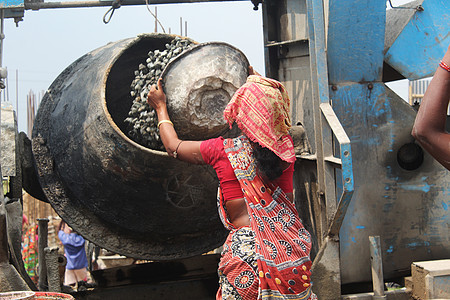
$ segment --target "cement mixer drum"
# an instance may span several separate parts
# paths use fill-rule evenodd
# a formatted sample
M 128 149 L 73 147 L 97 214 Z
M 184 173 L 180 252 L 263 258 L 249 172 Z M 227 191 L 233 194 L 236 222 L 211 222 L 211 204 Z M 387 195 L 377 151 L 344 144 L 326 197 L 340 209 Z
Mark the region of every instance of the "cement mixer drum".
M 176 36 L 166 34 L 147 34 L 108 44 L 83 56 L 63 71 L 52 84 L 42 100 L 33 129 L 32 149 L 40 184 L 45 195 L 56 211 L 66 222 L 87 239 L 108 250 L 131 257 L 158 260 L 166 260 L 191 256 L 207 252 L 221 245 L 225 238 L 226 232 L 218 217 L 216 203 L 218 181 L 214 170 L 208 166 L 187 164 L 168 156 L 165 152 L 149 149 L 133 141 L 123 133 L 126 129 L 124 122 L 133 100 L 130 94 L 130 83 L 135 76 L 134 71 L 150 50 L 161 49 Z M 215 118 L 214 114 L 202 113 L 207 129 L 189 132 L 191 138 L 199 140 L 213 137 L 224 131 L 224 125 L 206 121 L 209 116 Z M 229 56 L 229 65 L 242 74 L 233 79 L 233 84 L 227 84 L 228 89 L 236 89 L 246 81 L 248 63 L 246 59 L 234 60 L 235 56 Z M 172 115 L 174 123 L 186 129 L 190 128 L 189 120 Z M 218 108 L 211 101 L 203 109 L 223 109 L 223 100 Z M 224 47 L 227 52 L 231 47 Z

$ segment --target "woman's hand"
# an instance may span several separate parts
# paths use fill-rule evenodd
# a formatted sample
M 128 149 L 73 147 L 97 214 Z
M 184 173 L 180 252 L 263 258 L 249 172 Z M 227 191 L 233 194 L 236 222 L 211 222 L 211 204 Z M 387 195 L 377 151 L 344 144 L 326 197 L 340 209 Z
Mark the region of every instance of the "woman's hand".
M 157 88 L 154 84 L 151 88 L 148 94 L 147 99 L 148 104 L 152 107 L 157 111 L 158 111 L 158 109 L 166 106 L 166 96 L 163 90 L 162 83 L 162 78 L 160 78 L 157 83 Z
M 66 224 L 64 224 L 63 229 L 64 233 L 68 234 L 72 233 L 72 231 L 70 227 Z
M 248 69 L 249 75 L 256 75 L 261 76 L 257 71 L 256 72 L 252 66 L 249 66 Z
M 442 60 L 443 65 L 438 66 L 436 71 L 424 95 L 417 114 L 412 132 L 413 137 L 421 144 L 421 146 L 446 168 L 450 171 L 450 135 L 445 129 L 447 117 L 447 112 L 450 101 L 450 72 L 444 65 L 450 65 L 450 44 Z

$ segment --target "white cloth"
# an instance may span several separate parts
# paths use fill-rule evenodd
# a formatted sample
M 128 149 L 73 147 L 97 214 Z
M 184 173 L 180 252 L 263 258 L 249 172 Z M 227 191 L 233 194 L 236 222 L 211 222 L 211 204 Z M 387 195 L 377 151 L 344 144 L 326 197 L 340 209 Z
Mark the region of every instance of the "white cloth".
M 87 269 L 85 268 L 81 268 L 83 269 L 78 269 L 70 270 L 66 269 L 65 272 L 64 285 L 68 286 L 69 285 L 73 285 L 80 281 L 86 281 L 87 279 Z

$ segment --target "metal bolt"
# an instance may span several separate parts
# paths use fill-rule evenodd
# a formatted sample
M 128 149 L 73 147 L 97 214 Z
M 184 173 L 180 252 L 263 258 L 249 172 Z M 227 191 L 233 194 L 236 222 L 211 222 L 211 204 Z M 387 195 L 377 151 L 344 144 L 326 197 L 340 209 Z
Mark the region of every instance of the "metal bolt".
M 290 49 L 286 46 L 282 45 L 280 45 L 279 50 L 280 55 L 285 56 L 288 54 L 289 50 Z
M 317 193 L 319 194 L 318 195 L 319 205 L 325 205 L 325 193 L 321 191 Z

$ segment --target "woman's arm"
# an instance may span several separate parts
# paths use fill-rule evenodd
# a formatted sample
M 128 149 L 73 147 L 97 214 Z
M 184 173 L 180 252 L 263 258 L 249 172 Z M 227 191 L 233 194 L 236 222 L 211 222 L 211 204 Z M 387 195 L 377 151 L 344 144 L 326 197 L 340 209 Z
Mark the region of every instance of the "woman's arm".
M 450 66 L 450 45 L 442 61 L 444 67 L 438 66 L 435 74 L 428 87 L 425 94 L 416 117 L 413 129 L 412 134 L 423 147 L 438 161 L 445 167 L 450 170 L 450 135 L 446 132 L 445 127 L 447 116 L 447 111 L 450 98 L 450 72 L 444 68 L 445 66 Z
M 158 116 L 160 136 L 168 155 L 190 163 L 199 164 L 205 164 L 205 163 L 200 152 L 200 147 L 201 141 L 184 141 L 179 139 L 173 125 L 167 112 L 166 97 L 162 87 L 162 79 L 158 79 L 158 88 L 154 84 L 151 88 L 148 94 L 147 100 L 150 106 L 154 108 Z

